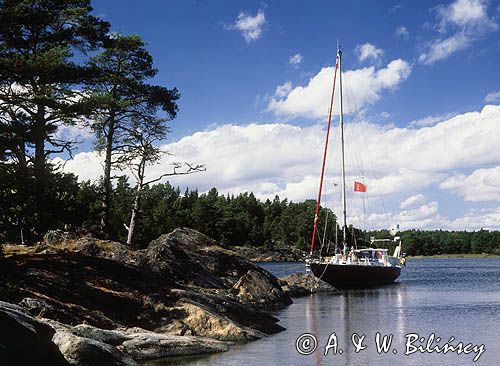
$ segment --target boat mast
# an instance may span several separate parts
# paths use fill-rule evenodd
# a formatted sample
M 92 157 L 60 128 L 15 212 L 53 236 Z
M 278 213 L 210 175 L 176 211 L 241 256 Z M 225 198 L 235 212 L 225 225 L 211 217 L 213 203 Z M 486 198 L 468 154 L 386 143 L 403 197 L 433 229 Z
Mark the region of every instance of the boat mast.
M 341 167 L 342 183 L 342 193 L 343 215 L 343 250 L 345 255 L 347 250 L 346 241 L 346 226 L 347 228 L 346 219 L 346 193 L 345 170 L 345 162 L 344 139 L 343 109 L 342 92 L 342 68 L 341 59 L 342 53 L 339 46 L 337 53 L 339 72 L 339 81 L 340 103 L 340 119 L 341 141 L 341 153 L 342 163 Z
M 333 110 L 333 105 L 335 89 L 337 71 L 340 64 L 336 63 L 335 67 L 331 97 L 326 136 L 323 157 L 321 175 L 320 182 L 316 204 L 312 237 L 311 242 L 310 255 L 312 256 L 313 252 L 316 234 L 317 229 L 317 225 L 319 214 L 319 210 L 320 206 L 322 189 L 325 169 L 325 166 L 327 155 L 328 146 L 330 129 Z

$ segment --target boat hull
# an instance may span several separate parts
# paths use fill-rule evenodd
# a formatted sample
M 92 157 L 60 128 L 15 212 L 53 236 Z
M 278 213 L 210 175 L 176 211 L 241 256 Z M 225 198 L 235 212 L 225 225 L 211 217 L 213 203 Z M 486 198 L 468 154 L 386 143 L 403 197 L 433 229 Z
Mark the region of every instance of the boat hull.
M 402 268 L 394 266 L 374 266 L 356 265 L 342 264 L 320 263 L 311 263 L 310 267 L 314 275 L 329 284 L 338 289 L 343 289 L 366 288 L 379 286 L 393 283 L 399 276 Z

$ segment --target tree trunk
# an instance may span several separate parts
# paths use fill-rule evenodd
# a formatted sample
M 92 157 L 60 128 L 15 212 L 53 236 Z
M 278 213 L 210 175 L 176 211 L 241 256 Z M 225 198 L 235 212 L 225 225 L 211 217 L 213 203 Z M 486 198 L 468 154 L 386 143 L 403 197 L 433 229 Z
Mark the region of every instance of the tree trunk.
M 45 109 L 43 105 L 38 105 L 33 127 L 33 139 L 35 149 L 33 171 L 36 184 L 34 188 L 34 199 L 33 222 L 32 232 L 33 232 L 35 236 L 38 236 L 40 229 L 40 208 L 43 207 L 43 195 L 45 191 L 45 170 L 46 166 L 45 146 L 46 132 Z
M 140 206 L 140 201 L 142 188 L 139 184 L 138 186 L 135 194 L 133 206 L 131 211 L 131 215 L 130 222 L 128 228 L 127 245 L 131 247 L 133 243 L 133 239 L 137 220 Z
M 25 146 L 25 142 L 19 142 L 16 147 L 15 152 L 16 160 L 17 158 L 19 168 L 25 171 L 27 168 L 26 150 Z
M 109 120 L 108 125 L 108 132 L 106 142 L 105 160 L 104 165 L 103 188 L 102 213 L 101 220 L 101 230 L 105 233 L 109 233 L 109 215 L 111 203 L 112 186 L 111 181 L 112 155 L 113 147 L 113 143 L 115 128 L 115 114 L 112 110 Z
M 140 206 L 140 201 L 143 187 L 144 177 L 146 162 L 145 157 L 143 156 L 137 168 L 137 172 L 136 179 L 137 179 L 136 186 L 136 191 L 134 199 L 134 203 L 131 212 L 131 217 L 130 222 L 128 228 L 127 245 L 132 247 L 133 241 L 134 233 L 138 217 Z
M 38 105 L 33 128 L 33 136 L 35 148 L 34 165 L 34 175 L 37 180 L 43 178 L 43 173 L 45 169 L 45 141 L 46 137 L 45 114 L 45 110 L 43 105 Z

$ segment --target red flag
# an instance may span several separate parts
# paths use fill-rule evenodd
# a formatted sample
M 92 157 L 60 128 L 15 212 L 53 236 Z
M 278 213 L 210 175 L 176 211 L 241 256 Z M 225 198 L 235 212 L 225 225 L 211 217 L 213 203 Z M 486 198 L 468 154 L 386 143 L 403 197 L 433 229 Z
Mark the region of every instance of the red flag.
M 354 191 L 357 192 L 366 192 L 366 185 L 360 182 L 355 181 L 354 184 Z

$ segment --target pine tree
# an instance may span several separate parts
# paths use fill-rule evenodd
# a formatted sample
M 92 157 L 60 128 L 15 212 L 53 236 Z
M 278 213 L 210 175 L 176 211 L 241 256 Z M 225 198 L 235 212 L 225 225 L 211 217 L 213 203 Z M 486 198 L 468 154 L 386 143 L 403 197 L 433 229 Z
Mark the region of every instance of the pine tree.
M 48 162 L 52 154 L 65 152 L 71 154 L 75 140 L 65 139 L 58 133 L 61 127 L 76 124 L 87 107 L 80 97 L 78 86 L 92 79 L 92 72 L 75 61 L 77 55 L 81 55 L 100 46 L 109 28 L 109 24 L 91 15 L 92 9 L 89 0 L 2 0 L 0 4 L 0 113 L 1 117 L 0 132 L 3 158 L 14 164 L 16 174 L 33 177 L 33 196 L 30 232 L 36 237 L 41 234 L 48 222 L 42 211 L 47 209 L 47 195 L 51 178 L 50 173 L 53 169 Z
M 153 59 L 146 49 L 145 44 L 138 35 L 125 36 L 116 34 L 111 36 L 103 52 L 93 57 L 90 63 L 91 68 L 100 74 L 99 78 L 87 88 L 88 98 L 95 109 L 91 116 L 93 121 L 92 127 L 96 134 L 96 149 L 104 155 L 103 188 L 102 213 L 101 224 L 103 232 L 109 232 L 109 218 L 112 188 L 112 171 L 125 151 L 130 147 L 125 140 L 134 132 L 133 125 L 142 119 L 148 119 L 160 110 L 166 115 L 165 120 L 175 119 L 178 109 L 176 102 L 180 96 L 176 88 L 168 89 L 164 87 L 148 84 L 147 81 L 156 75 L 157 71 L 153 66 Z

